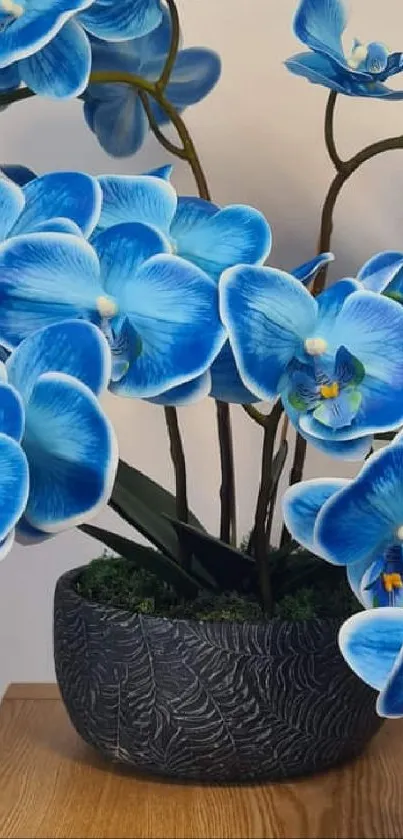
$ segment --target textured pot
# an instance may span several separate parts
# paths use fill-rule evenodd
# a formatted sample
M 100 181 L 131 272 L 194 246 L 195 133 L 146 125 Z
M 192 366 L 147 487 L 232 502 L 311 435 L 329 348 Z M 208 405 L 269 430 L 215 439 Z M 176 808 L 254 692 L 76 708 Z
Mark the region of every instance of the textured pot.
M 84 740 L 112 759 L 129 764 L 138 769 L 182 779 L 218 781 L 276 780 L 323 770 L 359 754 L 381 725 L 375 711 L 375 693 L 355 677 L 345 664 L 337 648 L 337 620 L 317 620 L 293 622 L 274 620 L 264 624 L 176 620 L 132 615 L 126 611 L 88 602 L 76 593 L 74 585 L 82 568 L 61 576 L 55 592 L 54 643 L 57 678 L 71 721 Z

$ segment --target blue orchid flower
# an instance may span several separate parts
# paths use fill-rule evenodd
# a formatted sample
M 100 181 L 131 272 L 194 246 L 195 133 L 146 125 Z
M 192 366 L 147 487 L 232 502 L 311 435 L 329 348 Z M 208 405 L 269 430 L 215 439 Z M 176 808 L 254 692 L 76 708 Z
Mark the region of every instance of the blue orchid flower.
M 370 457 L 356 478 L 351 481 L 333 480 L 316 480 L 303 482 L 288 489 L 285 493 L 283 501 L 283 512 L 286 525 L 291 534 L 305 547 L 333 564 L 346 566 L 349 582 L 358 599 L 367 608 L 386 605 L 393 606 L 403 605 L 403 435 L 399 434 L 391 445 Z
M 38 331 L 23 341 L 6 363 L 8 384 L 2 385 L 14 402 L 1 417 L 1 424 L 7 434 L 21 444 L 29 469 L 29 492 L 23 509 L 19 508 L 19 519 L 24 511 L 22 524 L 46 533 L 56 533 L 68 527 L 73 527 L 94 516 L 100 510 L 111 494 L 118 461 L 117 444 L 113 428 L 99 404 L 98 399 L 108 385 L 111 368 L 111 356 L 106 340 L 98 328 L 82 321 L 72 320 L 50 326 Z M 0 410 L 4 407 L 0 392 Z
M 22 81 L 38 94 L 59 98 L 79 96 L 87 86 L 91 68 L 91 47 L 87 32 L 101 39 L 116 41 L 144 36 L 159 25 L 162 15 L 160 0 L 91 0 L 44 0 L 34 8 L 25 0 L 3 0 L 0 15 L 1 30 L 0 41 L 0 90 L 16 89 Z
M 362 43 L 355 38 L 349 57 L 345 56 L 341 39 L 347 24 L 347 16 L 342 0 L 301 0 L 294 19 L 294 32 L 297 37 L 310 51 L 295 55 L 285 62 L 288 69 L 293 73 L 344 95 L 396 100 L 403 99 L 403 90 L 396 91 L 383 84 L 387 79 L 403 70 L 403 56 L 401 52 L 390 53 L 386 46 L 380 42 Z
M 1 365 L 0 370 L 0 516 L 0 560 L 4 558 L 10 551 L 14 541 L 15 527 L 23 514 L 27 504 L 29 488 L 29 474 L 27 458 L 20 444 L 23 421 L 23 409 L 20 398 L 14 389 L 6 383 L 5 365 Z
M 351 280 L 340 281 L 314 299 L 301 283 L 285 272 L 265 267 L 241 266 L 225 271 L 220 280 L 220 313 L 227 330 L 239 373 L 246 387 L 263 399 L 281 396 L 285 409 L 294 425 L 315 444 L 317 439 L 333 445 L 366 438 L 378 431 L 397 429 L 403 421 L 403 309 L 394 301 L 362 289 L 358 282 Z
M 376 708 L 377 712 L 381 717 L 396 718 L 403 716 L 403 610 L 389 607 L 356 613 L 344 623 L 339 633 L 339 646 L 342 654 L 350 668 L 365 682 L 379 692 Z
M 39 177 L 33 177 L 21 187 L 7 177 L 0 177 L 0 241 L 12 237 L 27 233 L 53 231 L 87 236 L 91 234 L 98 221 L 101 208 L 102 192 L 95 178 L 80 172 L 52 172 Z
M 157 230 L 137 222 L 117 225 L 98 234 L 93 240 L 93 247 L 82 238 L 68 234 L 51 232 L 21 235 L 7 240 L 0 247 L 0 342 L 10 351 L 39 328 L 70 318 L 80 318 L 90 321 L 103 330 L 114 350 L 114 365 L 110 387 L 113 392 L 128 396 L 151 397 L 194 378 L 208 369 L 226 338 L 219 316 L 216 284 L 205 273 L 191 263 L 171 254 L 169 243 Z
M 403 253 L 392 251 L 386 251 L 377 254 L 369 259 L 360 270 L 357 276 L 357 280 L 361 282 L 362 286 L 367 289 L 375 292 L 382 293 L 399 303 L 403 303 Z
M 160 395 L 154 401 L 162 404 L 180 407 L 191 403 L 207 395 L 223 402 L 243 404 L 252 404 L 260 401 L 260 397 L 253 393 L 245 387 L 239 374 L 231 347 L 228 339 L 211 366 L 210 371 L 193 381 Z M 305 285 L 310 283 L 322 267 L 334 259 L 333 254 L 329 253 L 324 253 L 297 267 L 292 271 L 292 275 L 297 278 Z M 364 455 L 368 448 L 366 443 Z
M 121 157 L 133 154 L 141 147 L 149 130 L 149 122 L 137 90 L 128 84 L 116 83 L 91 83 L 85 92 L 84 114 L 87 124 L 107 153 L 116 157 Z M 92 71 L 118 71 L 140 76 L 149 81 L 156 81 L 161 73 L 169 50 L 171 34 L 171 24 L 169 12 L 164 9 L 160 25 L 145 37 L 113 44 L 91 38 L 92 60 Z M 221 68 L 220 60 L 217 54 L 211 50 L 200 47 L 179 50 L 166 91 L 168 99 L 179 111 L 202 100 L 213 88 L 219 79 Z M 160 127 L 169 122 L 161 108 L 150 98 L 149 106 L 157 123 Z
M 101 215 L 95 233 L 109 229 L 118 224 L 137 222 L 157 228 L 168 243 L 171 251 L 201 269 L 216 283 L 225 268 L 240 263 L 262 264 L 271 250 L 271 230 L 265 218 L 259 211 L 245 205 L 230 205 L 224 208 L 196 197 L 178 197 L 169 180 L 170 170 L 165 166 L 159 177 L 150 175 L 132 176 L 102 176 L 99 180 L 103 195 Z M 158 403 L 184 405 L 211 392 L 217 398 L 232 395 L 231 401 L 257 401 L 255 396 L 247 391 L 239 378 L 230 348 L 227 343 L 210 371 L 204 371 L 201 377 L 173 389 L 169 388 L 166 394 L 156 394 Z M 314 269 L 313 263 L 309 263 L 304 271 L 311 276 Z

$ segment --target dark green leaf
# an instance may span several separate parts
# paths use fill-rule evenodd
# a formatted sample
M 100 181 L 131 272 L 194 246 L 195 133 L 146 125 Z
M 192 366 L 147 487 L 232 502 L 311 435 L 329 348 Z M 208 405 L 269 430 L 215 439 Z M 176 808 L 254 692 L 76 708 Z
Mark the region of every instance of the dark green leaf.
M 140 545 L 118 534 L 90 525 L 85 524 L 80 526 L 81 531 L 101 542 L 115 552 L 140 568 L 144 568 L 153 573 L 176 590 L 180 594 L 188 598 L 195 598 L 202 587 L 197 579 L 187 572 L 173 560 L 161 553 L 149 547 Z
M 207 533 L 198 530 L 175 519 L 170 519 L 181 543 L 186 551 L 192 554 L 194 558 L 216 581 L 222 591 L 234 590 L 242 592 L 255 591 L 257 586 L 256 575 L 256 566 L 254 560 L 250 557 Z
M 110 506 L 121 516 L 162 551 L 175 559 L 179 559 L 179 547 L 177 537 L 167 517 L 176 517 L 176 503 L 175 496 L 135 468 L 120 460 L 116 479 L 110 502 Z M 198 529 L 203 530 L 203 526 L 191 512 L 189 522 Z

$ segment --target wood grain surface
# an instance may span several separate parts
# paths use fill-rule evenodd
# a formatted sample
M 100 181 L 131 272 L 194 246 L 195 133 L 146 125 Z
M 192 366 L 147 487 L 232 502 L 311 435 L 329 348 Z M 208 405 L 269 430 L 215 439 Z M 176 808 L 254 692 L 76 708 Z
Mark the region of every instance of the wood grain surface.
M 403 721 L 387 722 L 363 757 L 351 764 L 323 775 L 292 783 L 255 786 L 212 786 L 176 784 L 137 776 L 132 772 L 106 762 L 82 742 L 71 727 L 54 685 L 14 685 L 8 691 L 0 709 L 0 838 L 58 837 L 123 839 L 127 837 L 153 839 L 266 839 L 294 837 L 298 839 L 355 839 L 359 837 L 403 837 Z

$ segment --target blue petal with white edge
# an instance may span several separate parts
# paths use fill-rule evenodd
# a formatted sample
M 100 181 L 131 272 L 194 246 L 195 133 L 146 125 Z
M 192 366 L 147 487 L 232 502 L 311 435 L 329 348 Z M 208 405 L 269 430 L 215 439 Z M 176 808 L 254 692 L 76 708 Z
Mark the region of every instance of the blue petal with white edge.
M 211 387 L 211 375 L 209 370 L 207 372 L 189 382 L 164 392 L 160 395 L 147 400 L 155 404 L 168 406 L 181 407 L 191 404 L 205 397 L 209 394 Z
M 316 323 L 317 303 L 300 282 L 287 273 L 270 268 L 240 265 L 226 271 L 220 279 L 220 315 L 227 329 L 237 368 L 246 387 L 262 399 L 271 398 L 277 394 L 280 380 L 288 364 L 307 338 L 313 333 Z
M 40 50 L 21 61 L 19 67 L 21 78 L 29 88 L 37 94 L 54 98 L 65 98 L 78 96 L 87 88 L 91 67 L 91 47 L 87 36 L 80 25 L 74 20 L 68 20 L 54 38 Z
M 0 240 L 4 240 L 18 218 L 24 207 L 25 203 L 25 198 L 22 189 L 6 177 L 0 177 Z
M 101 394 L 106 388 L 109 382 L 111 373 L 111 355 L 107 341 L 99 329 L 91 324 L 81 320 L 71 320 L 52 325 L 36 332 L 23 341 L 10 357 L 6 364 L 9 381 L 21 395 L 26 404 L 38 377 L 49 372 L 57 372 L 70 375 L 83 383 L 97 395 Z
M 162 18 L 162 10 L 160 0 L 120 0 L 118 5 L 112 0 L 103 0 L 103 2 L 92 3 L 89 9 L 79 15 L 78 19 L 87 30 L 98 38 L 108 41 L 120 41 L 143 37 L 158 27 Z
M 101 208 L 102 194 L 97 180 L 89 175 L 79 172 L 52 172 L 33 179 L 24 186 L 25 207 L 12 231 L 13 235 L 32 232 L 37 229 L 38 225 L 56 218 L 67 218 L 76 224 L 86 236 L 90 235 L 98 221 Z
M 4 175 L 15 183 L 19 186 L 23 186 L 30 181 L 36 178 L 36 174 L 31 170 L 27 167 L 20 165 L 14 164 L 1 165 L 1 171 Z
M 340 630 L 338 640 L 340 650 L 350 668 L 366 683 L 376 690 L 383 690 L 399 657 L 403 642 L 403 610 L 392 607 L 384 607 L 357 613 L 350 617 L 343 625 Z
M 148 175 L 132 176 L 106 176 L 98 178 L 102 191 L 103 197 L 101 213 L 99 221 L 99 228 L 103 229 L 122 222 L 139 222 L 150 225 L 167 234 L 176 210 L 177 202 L 176 192 L 169 182 L 161 178 Z
M 396 659 L 386 684 L 384 688 L 378 697 L 376 709 L 378 714 L 383 717 L 390 718 L 399 718 L 403 716 L 403 644 L 399 654 Z
M 211 366 L 211 387 L 210 396 L 218 400 L 223 402 L 243 404 L 251 404 L 259 401 L 259 397 L 255 395 L 244 386 L 237 369 L 233 353 L 228 339 Z
M 20 443 L 24 430 L 25 419 L 23 403 L 18 392 L 9 384 L 1 382 L 0 385 L 0 433 L 5 434 Z
M 197 103 L 210 93 L 220 78 L 221 70 L 221 63 L 219 55 L 210 49 L 198 47 L 193 47 L 179 52 L 175 62 L 166 93 L 168 98 L 176 108 L 182 109 L 189 105 Z
M 70 318 L 78 317 L 99 322 L 97 299 L 104 295 L 99 276 L 99 263 L 95 252 L 84 239 L 69 235 L 48 232 L 37 234 L 28 234 L 9 239 L 0 246 L 0 341 L 7 349 L 13 349 L 26 337 L 40 328 Z
M 340 63 L 345 63 L 341 39 L 347 23 L 346 11 L 342 0 L 301 0 L 295 15 L 293 25 L 294 31 L 299 40 L 316 52 L 324 53 Z
M 342 94 L 349 95 L 370 95 L 368 86 L 354 84 L 354 80 L 347 74 L 341 71 L 340 68 L 324 55 L 311 52 L 303 52 L 295 55 L 286 60 L 284 63 L 288 70 L 295 75 L 305 78 L 312 83 L 321 85 Z M 366 94 L 364 90 L 368 91 Z
M 91 129 L 96 135 L 99 143 L 108 154 L 115 157 L 124 157 L 136 153 L 141 147 L 149 131 L 148 119 L 140 99 L 136 91 L 128 85 L 119 84 L 97 85 L 96 95 L 97 99 L 85 103 L 84 112 L 87 123 Z
M 81 237 L 83 234 L 81 230 L 76 223 L 67 218 L 60 217 L 41 222 L 37 225 L 35 227 L 33 232 L 37 233 L 46 232 L 67 233 L 72 235 Z
M 22 516 L 17 525 L 15 531 L 15 542 L 22 546 L 30 546 L 34 544 L 38 544 L 53 538 L 55 534 L 46 533 L 35 528 L 30 525 L 24 516 Z
M 319 512 L 326 501 L 349 483 L 346 479 L 317 479 L 298 483 L 288 488 L 283 496 L 282 507 L 284 521 L 289 532 L 301 545 L 311 551 L 315 551 L 314 532 L 315 523 Z
M 26 457 L 19 443 L 1 432 L 0 437 L 0 540 L 5 540 L 10 530 L 12 530 L 23 513 L 28 499 L 29 482 L 28 465 Z
M 34 7 L 26 7 L 21 15 L 13 18 L 12 25 L 5 28 L 1 34 L 0 67 L 4 68 L 16 61 L 23 59 L 39 51 L 55 37 L 67 20 L 74 16 L 76 12 L 85 8 L 91 4 L 92 0 L 45 0 Z
M 263 215 L 253 208 L 241 205 L 231 205 L 215 212 L 198 198 L 182 198 L 178 200 L 178 206 L 170 232 L 178 253 L 196 264 L 217 280 L 225 269 L 241 263 L 254 264 L 263 262 L 269 253 L 271 246 L 271 233 L 269 225 Z
M 110 389 L 117 394 L 147 398 L 156 396 L 169 389 L 195 378 L 206 371 L 220 350 L 225 340 L 225 334 L 219 319 L 217 289 L 212 280 L 195 266 L 178 257 L 162 254 L 148 259 L 121 287 L 120 302 L 133 331 L 132 344 L 134 348 L 128 373 L 118 382 L 111 384 Z
M 15 531 L 13 528 L 8 534 L 0 543 L 0 560 L 4 559 L 8 554 L 13 546 L 15 539 Z
M 403 267 L 403 254 L 399 252 L 387 251 L 375 255 L 365 263 L 358 273 L 357 278 L 363 285 L 368 290 L 376 292 L 383 292 L 396 278 Z
M 116 472 L 118 456 L 116 440 L 113 429 L 92 391 L 82 383 L 70 376 L 58 373 L 47 373 L 38 379 L 31 393 L 27 407 L 24 447 L 29 462 L 30 478 L 30 491 L 25 514 L 28 522 L 37 529 L 52 533 L 75 526 L 96 515 L 110 497 Z
M 336 282 L 329 288 L 318 295 L 317 299 L 318 307 L 318 320 L 316 328 L 316 335 L 321 337 L 328 341 L 333 332 L 335 319 L 338 317 L 348 297 L 361 288 L 360 284 L 356 280 L 350 279 L 344 279 Z M 334 351 L 336 352 L 339 346 L 346 343 L 340 339 L 339 343 L 334 345 Z
M 368 435 L 345 440 L 340 440 L 336 438 L 335 432 L 329 432 L 329 439 L 325 439 L 314 436 L 305 431 L 302 424 L 306 417 L 296 410 L 289 402 L 286 394 L 282 392 L 281 397 L 285 410 L 293 425 L 305 440 L 316 449 L 327 455 L 341 460 L 352 461 L 362 461 L 370 451 L 372 445 L 373 439 L 372 435 Z
M 403 523 L 403 445 L 396 443 L 370 457 L 355 480 L 324 505 L 316 523 L 315 534 L 319 551 L 328 561 L 338 565 L 346 565 L 379 555 L 387 544 L 394 541 L 396 532 Z
M 329 252 L 320 254 L 311 260 L 300 265 L 295 268 L 290 272 L 295 278 L 300 280 L 304 285 L 308 285 L 315 277 L 321 268 L 334 261 L 334 255 Z
M 132 279 L 145 261 L 158 254 L 170 253 L 170 246 L 168 241 L 163 235 L 153 228 L 147 225 L 139 223 L 121 223 L 105 230 L 93 238 L 93 246 L 99 258 L 102 284 L 107 294 L 116 298 L 119 308 L 122 312 L 127 312 L 129 306 L 135 308 L 134 298 L 126 295 L 132 290 Z

